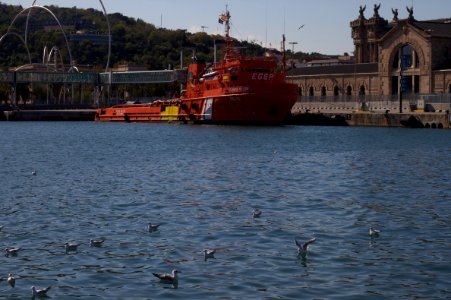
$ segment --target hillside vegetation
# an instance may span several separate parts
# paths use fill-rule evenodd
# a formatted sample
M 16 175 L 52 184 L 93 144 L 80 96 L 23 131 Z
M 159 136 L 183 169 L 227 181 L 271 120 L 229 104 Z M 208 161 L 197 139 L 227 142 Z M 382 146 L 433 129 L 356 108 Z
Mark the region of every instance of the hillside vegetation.
M 124 16 L 120 13 L 108 14 L 111 26 L 112 44 L 110 66 L 115 66 L 122 64 L 143 65 L 150 69 L 180 68 L 180 51 L 184 48 L 184 62 L 190 61 L 192 48 L 196 50 L 197 59 L 209 62 L 213 60 L 213 53 L 214 43 L 224 40 L 222 36 L 209 34 L 201 32 L 195 33 L 190 33 L 183 30 L 170 30 L 163 28 L 159 28 L 142 20 Z M 108 32 L 106 19 L 101 11 L 93 9 L 65 8 L 54 6 L 48 6 L 62 24 L 65 32 L 69 39 L 72 57 L 77 66 L 92 66 L 94 70 L 101 71 L 106 66 L 108 49 L 107 44 L 100 44 L 88 39 L 73 41 L 69 36 L 74 35 L 83 36 L 87 34 L 95 36 L 106 36 Z M 58 47 L 65 64 L 69 65 L 69 57 L 67 47 L 62 33 L 53 17 L 42 9 L 31 9 L 28 27 L 28 35 L 27 44 L 30 50 L 33 63 L 42 62 L 44 48 Z M 0 70 L 6 70 L 12 66 L 18 66 L 28 63 L 28 56 L 23 42 L 13 33 L 4 38 L 0 46 Z M 20 6 L 5 5 L 0 2 L 0 35 L 5 35 L 12 21 L 24 8 Z M 248 55 L 262 55 L 265 50 L 258 44 L 239 41 L 238 46 L 243 47 Z M 24 37 L 26 22 L 28 10 L 15 21 L 12 31 Z M 295 55 L 299 60 L 319 55 L 315 54 L 308 55 L 299 52 Z M 218 51 L 218 58 L 222 54 L 220 45 Z

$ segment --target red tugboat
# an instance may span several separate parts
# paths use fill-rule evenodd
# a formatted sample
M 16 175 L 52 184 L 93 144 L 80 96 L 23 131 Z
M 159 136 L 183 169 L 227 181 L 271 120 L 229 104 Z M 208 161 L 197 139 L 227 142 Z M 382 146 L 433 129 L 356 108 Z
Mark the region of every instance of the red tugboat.
M 219 64 L 208 65 L 194 61 L 188 66 L 186 89 L 179 98 L 168 100 L 158 100 L 151 103 L 141 104 L 123 104 L 97 110 L 96 121 L 154 122 L 159 121 L 175 121 L 212 124 L 272 125 L 283 124 L 297 99 L 297 85 L 285 82 L 285 58 L 282 67 L 278 67 L 278 60 L 273 54 L 261 57 L 246 57 L 233 47 L 233 42 L 229 34 L 230 30 L 230 14 L 227 9 L 220 17 L 220 22 L 225 24 L 226 53 L 224 59 Z

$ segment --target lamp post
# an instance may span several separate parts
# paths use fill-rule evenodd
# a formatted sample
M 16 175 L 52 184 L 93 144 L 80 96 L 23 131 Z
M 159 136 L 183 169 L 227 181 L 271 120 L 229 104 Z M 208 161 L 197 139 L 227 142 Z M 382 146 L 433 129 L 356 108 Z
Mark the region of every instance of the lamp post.
M 298 42 L 290 42 L 288 43 L 292 45 L 292 54 L 294 54 L 294 47 L 297 43 L 298 45 Z

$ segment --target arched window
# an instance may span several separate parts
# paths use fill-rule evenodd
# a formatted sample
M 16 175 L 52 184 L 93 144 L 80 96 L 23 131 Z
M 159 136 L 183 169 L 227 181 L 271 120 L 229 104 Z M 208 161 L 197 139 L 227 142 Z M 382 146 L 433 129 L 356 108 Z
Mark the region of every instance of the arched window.
M 420 60 L 419 56 L 412 45 L 408 44 L 405 44 L 400 46 L 396 51 L 393 56 L 392 68 L 391 89 L 391 94 L 394 95 L 401 93 L 404 93 L 404 95 L 420 93 Z M 400 72 L 402 72 L 402 83 L 400 77 Z
M 346 94 L 347 96 L 351 96 L 352 94 L 352 88 L 349 84 L 346 89 Z
M 314 88 L 311 86 L 309 89 L 309 96 L 314 96 Z
M 339 94 L 339 90 L 338 86 L 334 86 L 334 96 L 338 96 Z
M 411 45 L 407 44 L 403 46 L 402 46 L 395 54 L 392 65 L 393 70 L 397 70 L 402 67 L 403 70 L 411 68 L 416 68 L 420 67 L 419 58 L 416 52 Z
M 298 89 L 298 95 L 301 96 L 302 96 L 303 90 L 302 91 L 302 86 L 299 86 Z
M 321 96 L 326 96 L 326 88 L 324 85 L 321 89 Z

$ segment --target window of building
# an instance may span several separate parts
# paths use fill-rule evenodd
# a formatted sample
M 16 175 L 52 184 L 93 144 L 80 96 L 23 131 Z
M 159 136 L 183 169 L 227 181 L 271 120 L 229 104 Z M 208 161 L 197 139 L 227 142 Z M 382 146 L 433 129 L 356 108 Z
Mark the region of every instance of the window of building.
M 326 88 L 324 85 L 321 89 L 321 96 L 326 96 Z
M 309 96 L 314 96 L 314 91 L 313 87 L 310 87 L 309 90 Z
M 338 86 L 335 86 L 334 89 L 334 96 L 338 96 L 339 94 L 339 90 Z
M 352 88 L 349 84 L 346 89 L 346 95 L 351 96 L 352 94 Z
M 420 78 L 419 75 L 415 75 L 413 79 L 414 79 L 414 93 L 419 93 L 419 84 L 420 86 L 419 82 Z
M 416 52 L 411 45 L 407 44 L 403 46 L 402 46 L 395 54 L 392 65 L 393 70 L 398 70 L 401 66 L 402 68 L 403 69 L 416 68 L 420 67 L 419 58 Z
M 302 96 L 303 91 L 301 86 L 299 86 L 298 89 L 298 95 L 301 96 Z
M 359 95 L 365 95 L 365 86 L 363 85 L 361 85 L 359 89 Z
M 405 69 L 413 67 L 413 63 L 414 53 L 413 49 L 410 45 L 406 45 L 401 48 L 401 62 L 400 60 L 401 66 L 404 70 Z

